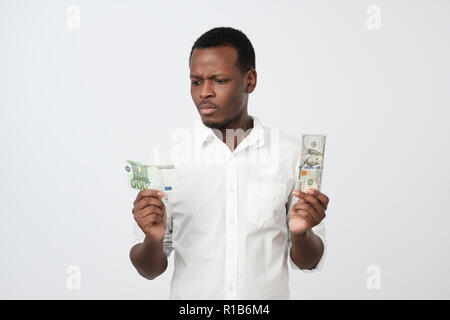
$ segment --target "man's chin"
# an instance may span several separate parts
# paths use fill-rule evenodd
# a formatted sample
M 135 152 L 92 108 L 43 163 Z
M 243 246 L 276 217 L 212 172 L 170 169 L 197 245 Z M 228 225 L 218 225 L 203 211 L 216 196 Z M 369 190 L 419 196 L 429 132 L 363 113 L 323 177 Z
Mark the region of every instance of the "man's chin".
M 218 123 L 214 121 L 208 120 L 202 120 L 203 124 L 207 127 L 212 129 L 216 129 L 220 128 L 220 123 Z
M 208 127 L 212 129 L 221 129 L 227 126 L 230 122 L 229 120 L 218 120 L 202 119 L 203 124 L 207 127 Z

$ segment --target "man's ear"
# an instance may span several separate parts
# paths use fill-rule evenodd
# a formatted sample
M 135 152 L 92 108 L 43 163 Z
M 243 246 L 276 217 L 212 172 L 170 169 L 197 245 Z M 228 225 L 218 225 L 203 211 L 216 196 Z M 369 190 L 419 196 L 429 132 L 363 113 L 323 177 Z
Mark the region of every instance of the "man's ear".
M 257 73 L 255 69 L 252 69 L 247 72 L 246 89 L 246 93 L 250 93 L 253 92 L 256 86 L 257 82 Z

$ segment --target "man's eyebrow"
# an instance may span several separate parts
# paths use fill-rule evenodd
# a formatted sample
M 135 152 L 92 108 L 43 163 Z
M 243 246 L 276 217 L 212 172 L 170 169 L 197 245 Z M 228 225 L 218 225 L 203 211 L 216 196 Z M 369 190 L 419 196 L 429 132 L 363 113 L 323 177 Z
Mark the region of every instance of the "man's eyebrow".
M 215 74 L 209 77 L 209 79 L 213 79 L 220 76 L 227 76 L 227 75 L 223 73 L 218 73 L 220 74 Z M 190 74 L 190 77 L 193 78 L 200 79 L 204 79 L 201 76 L 193 74 Z

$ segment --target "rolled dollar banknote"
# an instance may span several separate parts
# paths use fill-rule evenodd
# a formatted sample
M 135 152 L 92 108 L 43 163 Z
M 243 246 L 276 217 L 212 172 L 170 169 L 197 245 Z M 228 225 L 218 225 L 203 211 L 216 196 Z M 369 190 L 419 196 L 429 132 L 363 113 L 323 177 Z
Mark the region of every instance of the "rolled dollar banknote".
M 173 177 L 175 168 L 174 165 L 146 165 L 135 161 L 127 160 L 125 163 L 125 169 L 127 176 L 127 180 L 130 187 L 137 190 L 150 189 L 158 190 L 163 191 L 167 191 L 175 189 L 174 182 L 174 177 Z
M 324 135 L 302 135 L 302 146 L 301 157 L 299 167 L 299 175 L 296 189 L 305 192 L 307 192 L 311 187 L 320 191 L 323 167 L 323 163 L 325 146 L 326 136 Z

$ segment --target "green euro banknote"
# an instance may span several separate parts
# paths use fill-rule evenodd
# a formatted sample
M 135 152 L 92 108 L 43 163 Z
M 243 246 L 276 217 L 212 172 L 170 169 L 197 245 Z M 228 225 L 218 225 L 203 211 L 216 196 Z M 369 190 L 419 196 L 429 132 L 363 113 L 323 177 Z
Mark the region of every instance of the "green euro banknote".
M 306 193 L 311 187 L 320 191 L 322 176 L 324 155 L 326 136 L 324 135 L 302 135 L 302 146 L 301 157 L 299 167 L 299 174 L 297 186 L 297 189 Z
M 125 163 L 125 169 L 127 176 L 128 185 L 132 188 L 137 190 L 150 189 L 165 191 L 170 191 L 176 189 L 175 182 L 175 165 L 146 165 L 135 161 L 127 160 Z

